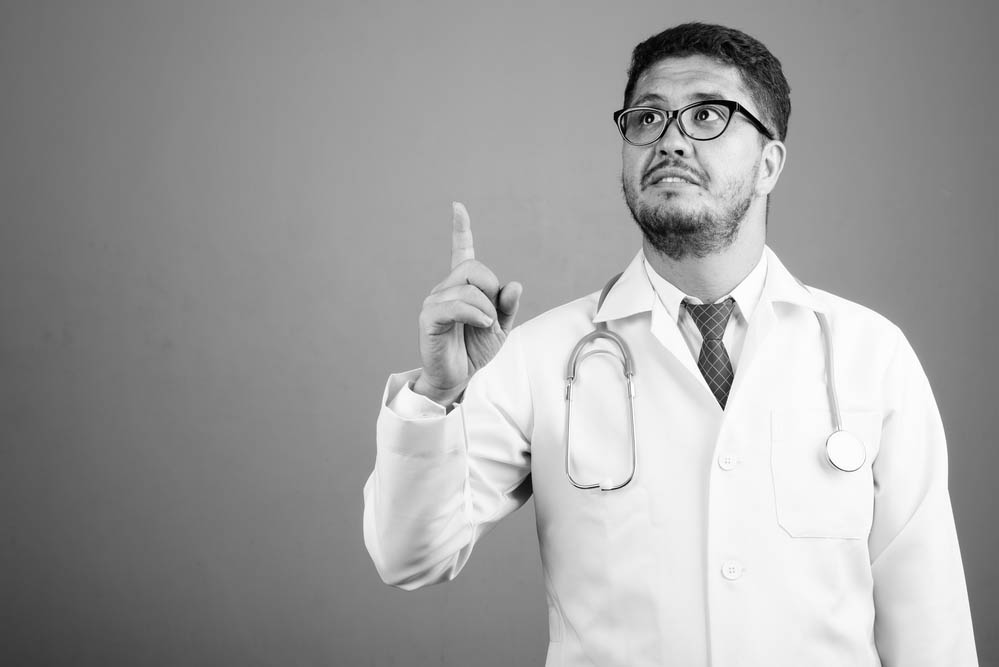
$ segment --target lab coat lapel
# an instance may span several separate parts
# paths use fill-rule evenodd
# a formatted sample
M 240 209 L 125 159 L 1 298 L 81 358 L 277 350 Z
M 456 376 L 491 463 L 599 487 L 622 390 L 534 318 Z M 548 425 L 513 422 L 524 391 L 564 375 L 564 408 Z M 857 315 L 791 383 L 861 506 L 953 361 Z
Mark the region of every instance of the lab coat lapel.
M 749 323 L 740 357 L 739 364 L 734 376 L 732 388 L 730 394 L 732 400 L 741 393 L 741 387 L 746 384 L 756 361 L 763 356 L 767 345 L 776 326 L 777 320 L 772 303 L 765 292 L 754 311 L 752 319 Z
M 698 367 L 689 347 L 683 338 L 676 321 L 672 319 L 661 302 L 656 298 L 652 308 L 651 319 L 651 333 L 661 344 L 693 378 L 695 383 L 703 388 L 712 402 L 716 400 Z
M 650 311 L 650 329 L 652 334 L 665 349 L 674 357 L 678 364 L 690 374 L 695 385 L 701 387 L 709 401 L 718 404 L 698 368 L 689 348 L 684 340 L 676 322 L 670 316 L 656 294 L 645 271 L 644 254 L 640 251 L 620 277 L 608 294 L 603 304 L 593 319 L 594 323 L 606 322 Z
M 739 366 L 735 374 L 731 396 L 739 395 L 741 387 L 749 381 L 754 366 L 768 352 L 768 348 L 777 337 L 772 335 L 779 324 L 774 305 L 776 303 L 784 303 L 806 308 L 813 311 L 825 312 L 826 306 L 789 272 L 773 251 L 768 246 L 763 250 L 767 255 L 767 273 L 763 293 L 749 324 L 740 359 Z

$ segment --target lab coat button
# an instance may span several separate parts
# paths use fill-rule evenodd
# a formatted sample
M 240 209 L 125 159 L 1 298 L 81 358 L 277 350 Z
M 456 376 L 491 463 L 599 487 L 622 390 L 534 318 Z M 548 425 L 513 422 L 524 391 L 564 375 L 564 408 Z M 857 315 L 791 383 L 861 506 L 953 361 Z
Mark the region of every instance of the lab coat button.
M 733 560 L 728 560 L 723 563 L 722 568 L 722 573 L 725 578 L 731 581 L 739 579 L 743 573 L 743 566 L 739 561 Z
M 718 461 L 720 468 L 726 471 L 731 471 L 737 466 L 738 460 L 736 456 L 729 454 L 723 454 L 719 456 Z

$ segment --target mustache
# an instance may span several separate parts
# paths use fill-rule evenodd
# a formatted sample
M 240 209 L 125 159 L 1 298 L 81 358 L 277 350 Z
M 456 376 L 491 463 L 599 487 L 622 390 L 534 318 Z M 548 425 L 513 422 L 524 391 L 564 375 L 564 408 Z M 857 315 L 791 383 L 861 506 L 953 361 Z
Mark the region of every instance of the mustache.
M 651 168 L 647 170 L 642 179 L 642 186 L 648 185 L 652 181 L 660 177 L 665 172 L 671 172 L 672 174 L 682 176 L 700 185 L 703 184 L 706 178 L 688 165 L 676 159 L 669 157 L 652 166 Z

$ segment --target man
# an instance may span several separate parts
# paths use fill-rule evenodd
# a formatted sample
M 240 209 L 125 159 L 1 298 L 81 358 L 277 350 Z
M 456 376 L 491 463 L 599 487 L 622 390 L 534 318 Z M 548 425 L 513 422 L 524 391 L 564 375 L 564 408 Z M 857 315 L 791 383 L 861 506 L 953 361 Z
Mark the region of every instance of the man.
M 777 59 L 759 42 L 736 29 L 688 23 L 668 30 L 635 47 L 622 111 L 614 115 L 623 138 L 622 181 L 626 201 L 643 233 L 643 250 L 612 286 L 511 329 L 522 287 L 501 283 L 475 259 L 468 214 L 455 204 L 451 274 L 427 297 L 419 320 L 422 369 L 390 378 L 378 424 L 377 464 L 365 487 L 365 541 L 383 580 L 406 590 L 454 578 L 484 532 L 534 494 L 550 622 L 549 665 L 967 666 L 977 662 L 965 582 L 949 499 L 944 434 L 928 382 L 908 342 L 892 323 L 860 306 L 798 283 L 765 244 L 767 201 L 785 164 L 789 90 Z M 602 332 L 573 353 L 579 340 L 596 329 Z

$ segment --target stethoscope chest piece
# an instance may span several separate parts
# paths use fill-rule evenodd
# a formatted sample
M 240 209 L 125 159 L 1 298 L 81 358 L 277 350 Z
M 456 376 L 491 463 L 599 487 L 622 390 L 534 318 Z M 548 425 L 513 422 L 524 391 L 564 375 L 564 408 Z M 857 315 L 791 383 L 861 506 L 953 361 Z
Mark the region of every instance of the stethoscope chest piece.
M 860 469 L 866 461 L 866 450 L 862 442 L 850 432 L 845 430 L 837 430 L 828 437 L 826 444 L 826 452 L 829 462 L 836 468 L 844 472 L 853 472 Z

